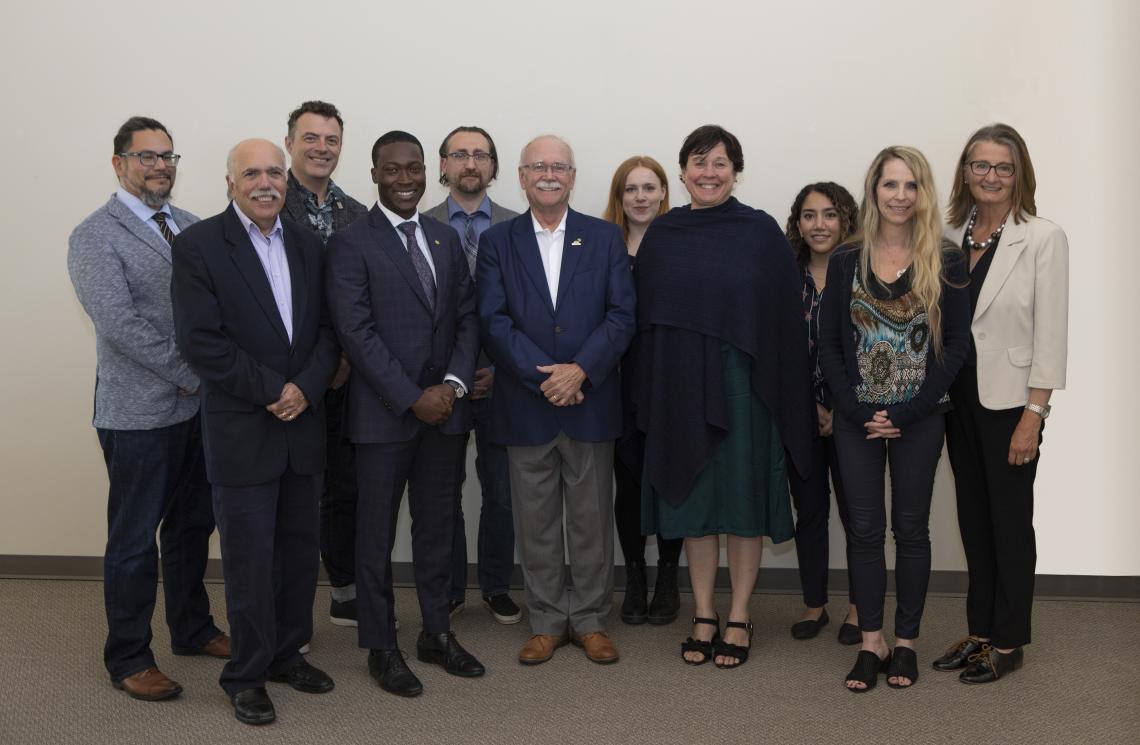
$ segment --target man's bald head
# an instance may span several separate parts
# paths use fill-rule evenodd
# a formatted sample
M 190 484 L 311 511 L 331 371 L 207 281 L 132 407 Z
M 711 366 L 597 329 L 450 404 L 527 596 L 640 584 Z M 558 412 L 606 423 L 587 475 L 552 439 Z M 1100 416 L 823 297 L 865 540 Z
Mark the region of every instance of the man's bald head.
M 228 194 L 240 211 L 258 226 L 263 233 L 268 234 L 273 228 L 284 203 L 287 181 L 284 152 L 276 144 L 264 139 L 249 139 L 240 142 L 231 149 L 227 158 L 227 184 Z

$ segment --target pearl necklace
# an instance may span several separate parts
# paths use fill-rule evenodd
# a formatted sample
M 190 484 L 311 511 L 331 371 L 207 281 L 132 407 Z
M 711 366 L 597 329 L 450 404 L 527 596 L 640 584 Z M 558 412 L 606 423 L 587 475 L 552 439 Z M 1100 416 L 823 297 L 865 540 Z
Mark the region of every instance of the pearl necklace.
M 1005 221 L 994 231 L 986 241 L 982 242 L 977 242 L 973 240 L 973 232 L 977 219 L 977 211 L 976 206 L 971 213 L 965 233 L 965 239 L 970 248 L 977 251 L 983 251 L 996 246 L 1005 228 Z

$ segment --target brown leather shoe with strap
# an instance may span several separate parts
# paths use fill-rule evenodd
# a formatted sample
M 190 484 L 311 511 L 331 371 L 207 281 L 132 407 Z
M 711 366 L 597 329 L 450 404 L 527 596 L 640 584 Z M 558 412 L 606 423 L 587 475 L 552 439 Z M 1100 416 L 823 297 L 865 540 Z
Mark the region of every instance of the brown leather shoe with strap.
M 605 632 L 593 632 L 573 637 L 573 643 L 577 646 L 583 648 L 588 659 L 599 664 L 610 664 L 619 660 L 619 653 L 612 641 Z
M 133 698 L 146 701 L 157 701 L 167 699 L 179 695 L 182 691 L 181 685 L 169 678 L 155 667 L 150 667 L 118 681 L 113 681 L 113 686 L 117 689 L 126 691 Z
M 568 638 L 565 634 L 561 635 L 554 635 L 538 634 L 532 636 L 523 646 L 519 654 L 519 663 L 526 665 L 535 665 L 543 663 L 551 659 L 556 649 L 568 643 Z

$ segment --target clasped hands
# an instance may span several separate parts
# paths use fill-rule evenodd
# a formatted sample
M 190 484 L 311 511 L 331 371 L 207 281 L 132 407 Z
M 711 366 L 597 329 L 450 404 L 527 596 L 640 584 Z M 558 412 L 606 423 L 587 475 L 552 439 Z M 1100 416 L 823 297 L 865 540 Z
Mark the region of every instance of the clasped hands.
M 411 406 L 413 414 L 424 423 L 435 426 L 443 424 L 451 415 L 455 401 L 457 397 L 454 389 L 450 384 L 442 383 L 425 388 L 420 396 Z
M 900 437 L 901 433 L 900 429 L 894 426 L 890 419 L 888 418 L 886 410 L 876 411 L 871 421 L 865 422 L 864 426 L 868 433 L 865 439 L 892 439 Z
M 558 407 L 577 405 L 584 401 L 584 395 L 581 390 L 581 386 L 586 379 L 586 373 L 576 362 L 536 366 L 540 373 L 548 374 L 548 378 L 540 385 L 540 390 L 548 401 L 553 405 Z
M 308 408 L 308 402 L 300 388 L 291 382 L 287 382 L 283 388 L 280 398 L 275 402 L 266 406 L 265 409 L 282 421 L 288 422 L 293 420 Z

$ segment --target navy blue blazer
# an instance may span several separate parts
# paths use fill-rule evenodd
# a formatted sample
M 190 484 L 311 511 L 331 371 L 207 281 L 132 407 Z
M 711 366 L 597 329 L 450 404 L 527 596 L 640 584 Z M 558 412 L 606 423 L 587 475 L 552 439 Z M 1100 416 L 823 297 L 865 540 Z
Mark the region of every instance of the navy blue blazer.
M 317 236 L 290 221 L 282 220 L 284 244 L 290 273 L 293 309 L 292 344 L 282 321 L 268 279 L 246 232 L 232 205 L 222 213 L 192 225 L 178 234 L 173 242 L 171 292 L 176 341 L 183 357 L 201 378 L 203 440 L 208 478 L 216 486 L 249 486 L 279 478 L 289 466 L 297 474 L 321 474 L 325 464 L 325 415 L 321 402 L 338 364 L 339 353 L 323 299 L 322 246 Z M 283 422 L 264 408 L 279 399 L 286 382 L 294 382 L 310 404 L 293 422 Z
M 615 225 L 569 210 L 556 305 L 552 303 L 530 212 L 491 227 L 481 235 L 476 272 L 476 288 L 483 345 L 497 367 L 493 385 L 492 438 L 505 445 L 526 446 L 545 444 L 562 432 L 574 440 L 596 442 L 617 439 L 622 429 L 618 366 L 635 330 L 635 295 L 626 249 L 620 231 Z M 588 376 L 583 385 L 584 403 L 559 408 L 548 402 L 539 387 L 549 376 L 535 369 L 540 365 L 571 362 L 579 364 Z
M 360 444 L 410 441 L 425 425 L 410 409 L 426 387 L 442 383 L 446 374 L 455 375 L 471 391 L 479 343 L 474 290 L 468 266 L 456 232 L 449 225 L 420 214 L 420 221 L 436 271 L 436 305 L 433 313 L 402 236 L 375 204 L 366 216 L 331 236 L 326 247 L 326 284 L 333 324 L 352 369 L 348 415 L 349 439 Z M 461 434 L 472 429 L 472 416 L 467 398 L 456 400 L 451 417 L 439 427 L 444 434 Z

